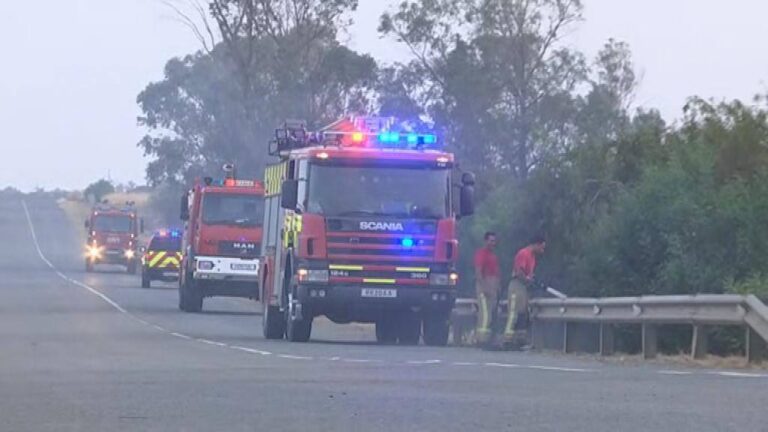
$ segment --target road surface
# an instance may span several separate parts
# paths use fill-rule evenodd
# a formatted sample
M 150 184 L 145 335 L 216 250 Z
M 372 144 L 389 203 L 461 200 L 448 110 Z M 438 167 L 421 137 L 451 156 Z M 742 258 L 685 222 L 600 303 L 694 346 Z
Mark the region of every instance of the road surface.
M 0 430 L 15 431 L 436 431 L 683 431 L 768 431 L 768 374 L 688 369 L 643 364 L 632 366 L 606 364 L 594 360 L 529 353 L 486 352 L 468 348 L 376 346 L 371 327 L 358 325 L 337 326 L 325 321 L 317 322 L 312 342 L 305 344 L 263 340 L 258 304 L 240 299 L 207 299 L 203 314 L 185 314 L 177 310 L 177 294 L 172 284 L 141 290 L 138 277 L 115 272 L 88 274 L 83 271 L 81 234 L 49 198 L 0 199 Z

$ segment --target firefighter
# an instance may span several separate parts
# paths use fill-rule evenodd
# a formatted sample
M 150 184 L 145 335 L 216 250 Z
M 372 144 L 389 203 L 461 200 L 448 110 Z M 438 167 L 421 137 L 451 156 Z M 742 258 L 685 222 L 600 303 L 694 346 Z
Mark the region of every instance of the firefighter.
M 542 254 L 547 246 L 544 236 L 536 235 L 531 240 L 528 245 L 517 252 L 513 265 L 512 278 L 508 287 L 508 315 L 504 331 L 504 343 L 512 347 L 521 347 L 527 343 L 528 309 L 529 292 L 533 287 L 537 256 Z
M 477 302 L 478 310 L 476 332 L 476 343 L 483 345 L 487 344 L 492 336 L 491 326 L 493 318 L 497 305 L 498 296 L 500 291 L 500 276 L 498 260 L 494 252 L 497 241 L 495 233 L 491 232 L 486 232 L 484 236 L 485 245 L 476 251 L 474 258 Z

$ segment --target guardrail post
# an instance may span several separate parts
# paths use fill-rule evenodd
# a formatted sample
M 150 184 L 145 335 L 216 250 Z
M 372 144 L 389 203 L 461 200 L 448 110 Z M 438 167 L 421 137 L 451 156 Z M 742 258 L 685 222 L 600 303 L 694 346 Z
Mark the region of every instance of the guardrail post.
M 600 338 L 599 349 L 600 355 L 604 356 L 608 356 L 613 355 L 614 351 L 614 325 L 607 323 L 600 323 Z
M 747 325 L 746 332 L 746 355 L 748 363 L 759 363 L 767 359 L 768 359 L 768 343 L 758 334 Z
M 693 359 L 702 359 L 706 357 L 708 353 L 708 327 L 703 325 L 693 325 L 693 333 L 691 351 L 691 355 Z
M 642 326 L 642 347 L 643 355 L 644 359 L 651 359 L 656 358 L 657 354 L 658 345 L 657 344 L 657 329 L 656 325 L 652 324 L 647 324 L 643 323 Z

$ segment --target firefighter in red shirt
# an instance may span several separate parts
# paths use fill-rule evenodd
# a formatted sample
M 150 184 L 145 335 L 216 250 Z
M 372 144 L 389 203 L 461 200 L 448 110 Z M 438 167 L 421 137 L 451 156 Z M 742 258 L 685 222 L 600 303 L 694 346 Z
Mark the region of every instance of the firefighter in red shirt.
M 494 312 L 496 308 L 501 285 L 498 259 L 494 252 L 495 247 L 497 242 L 495 233 L 491 232 L 486 232 L 484 237 L 485 245 L 476 252 L 474 258 L 478 312 L 477 318 L 476 335 L 476 342 L 483 345 L 489 341 L 491 334 L 491 324 Z
M 512 278 L 508 287 L 508 317 L 504 331 L 504 342 L 511 345 L 522 345 L 526 343 L 527 339 L 528 301 L 529 295 L 528 290 L 532 287 L 536 265 L 536 257 L 544 252 L 546 245 L 545 237 L 536 234 L 527 246 L 518 251 L 514 260 Z

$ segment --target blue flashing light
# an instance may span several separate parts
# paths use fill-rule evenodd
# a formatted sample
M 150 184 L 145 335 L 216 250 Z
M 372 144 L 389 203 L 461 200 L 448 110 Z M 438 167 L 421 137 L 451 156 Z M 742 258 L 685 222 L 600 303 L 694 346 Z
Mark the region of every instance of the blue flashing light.
M 180 237 L 180 232 L 178 230 L 174 230 L 172 231 L 171 232 L 171 237 L 176 238 Z
M 410 248 L 414 246 L 414 240 L 411 238 L 402 238 L 400 244 L 405 248 Z
M 419 140 L 419 136 L 415 134 L 408 134 L 407 137 L 407 142 L 410 144 L 417 144 Z
M 423 136 L 424 144 L 435 144 L 437 140 L 435 135 L 428 134 Z
M 395 132 L 383 132 L 378 135 L 378 138 L 379 142 L 384 143 L 398 143 L 400 140 L 400 134 Z

